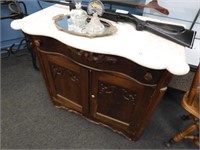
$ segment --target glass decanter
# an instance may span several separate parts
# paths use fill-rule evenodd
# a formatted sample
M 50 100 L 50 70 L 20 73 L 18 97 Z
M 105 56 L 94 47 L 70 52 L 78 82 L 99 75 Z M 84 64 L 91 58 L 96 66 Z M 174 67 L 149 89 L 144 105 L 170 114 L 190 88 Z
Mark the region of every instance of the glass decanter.
M 87 24 L 86 29 L 86 33 L 91 34 L 102 34 L 104 31 L 105 26 L 104 28 L 104 26 L 100 21 L 98 17 L 97 13 L 94 13 L 89 23 Z
M 98 15 L 100 16 L 102 15 L 104 11 L 104 7 L 103 3 L 99 0 L 92 0 L 89 2 L 88 9 L 88 14 L 93 14 L 93 15 L 89 23 L 87 24 L 86 29 L 86 33 L 91 34 L 102 34 L 104 32 L 105 28 L 103 24 L 101 22 L 98 16 Z
M 70 19 L 68 19 L 68 30 L 79 33 L 85 33 L 85 30 L 87 22 L 86 21 L 88 16 L 86 11 L 85 11 L 80 7 L 82 6 L 81 3 L 82 0 L 75 0 L 75 5 L 76 9 L 71 10 L 70 15 Z

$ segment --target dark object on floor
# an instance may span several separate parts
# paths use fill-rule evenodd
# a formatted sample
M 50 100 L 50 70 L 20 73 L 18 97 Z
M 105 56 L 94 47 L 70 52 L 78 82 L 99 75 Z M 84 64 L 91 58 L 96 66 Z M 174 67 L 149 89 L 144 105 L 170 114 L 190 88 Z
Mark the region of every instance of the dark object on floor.
M 184 139 L 189 139 L 193 140 L 196 145 L 200 147 L 199 138 L 199 133 L 191 135 L 194 132 L 199 129 L 199 118 L 200 120 L 199 111 L 199 103 L 200 85 L 200 78 L 199 80 L 200 74 L 200 66 L 198 66 L 198 68 L 195 74 L 190 90 L 184 94 L 182 101 L 182 106 L 185 110 L 189 112 L 189 115 L 187 116 L 182 117 L 182 119 L 186 120 L 190 119 L 194 119 L 194 121 L 192 124 L 188 125 L 186 129 L 182 131 L 177 134 L 172 138 L 171 138 L 169 142 L 168 142 L 164 144 L 168 147 L 171 146 L 172 143 L 178 142 Z

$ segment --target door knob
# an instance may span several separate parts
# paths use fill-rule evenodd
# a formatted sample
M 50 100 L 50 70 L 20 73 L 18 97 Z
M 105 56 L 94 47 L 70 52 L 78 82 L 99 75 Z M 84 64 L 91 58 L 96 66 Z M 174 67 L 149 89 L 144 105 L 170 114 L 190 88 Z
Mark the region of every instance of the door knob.
M 91 96 L 94 100 L 95 96 L 95 95 L 91 95 Z

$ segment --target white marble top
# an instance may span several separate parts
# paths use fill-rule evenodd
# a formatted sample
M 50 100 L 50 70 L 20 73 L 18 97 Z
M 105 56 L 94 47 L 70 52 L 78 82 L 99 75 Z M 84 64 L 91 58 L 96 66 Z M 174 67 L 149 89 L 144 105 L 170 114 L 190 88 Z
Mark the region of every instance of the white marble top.
M 112 22 L 113 25 L 117 27 L 118 31 L 114 34 L 109 36 L 94 38 L 83 37 L 70 34 L 58 30 L 53 22 L 52 18 L 57 15 L 62 14 L 69 14 L 69 10 L 67 6 L 54 5 L 30 15 L 22 19 L 11 21 L 11 27 L 16 30 L 21 30 L 26 33 L 32 35 L 38 35 L 51 37 L 58 40 L 63 43 L 76 48 L 97 53 L 110 54 L 124 57 L 133 61 L 143 66 L 153 69 L 166 69 L 170 72 L 175 75 L 183 75 L 189 72 L 189 67 L 186 62 L 185 53 L 184 47 L 168 40 L 146 31 L 136 31 L 135 26 L 127 23 L 118 23 Z M 141 19 L 144 18 L 140 16 Z

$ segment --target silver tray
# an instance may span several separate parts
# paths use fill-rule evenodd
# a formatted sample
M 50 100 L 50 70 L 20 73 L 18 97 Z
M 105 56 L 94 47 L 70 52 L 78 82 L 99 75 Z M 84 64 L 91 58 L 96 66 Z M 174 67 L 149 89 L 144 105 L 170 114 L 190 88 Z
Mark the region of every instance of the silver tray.
M 58 15 L 54 17 L 53 16 L 53 20 L 57 28 L 62 31 L 72 34 L 80 36 L 88 37 L 90 38 L 99 37 L 111 35 L 117 32 L 117 30 L 116 26 L 114 26 L 108 21 L 104 19 L 100 18 L 101 23 L 104 25 L 105 29 L 103 33 L 101 34 L 91 34 L 81 33 L 70 31 L 68 29 L 68 18 L 71 16 L 67 15 L 62 14 Z M 90 17 L 88 17 L 88 22 L 90 19 Z

